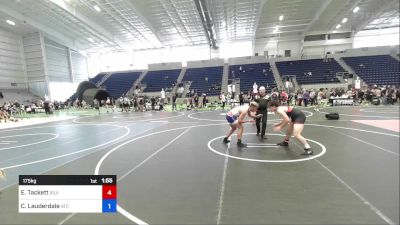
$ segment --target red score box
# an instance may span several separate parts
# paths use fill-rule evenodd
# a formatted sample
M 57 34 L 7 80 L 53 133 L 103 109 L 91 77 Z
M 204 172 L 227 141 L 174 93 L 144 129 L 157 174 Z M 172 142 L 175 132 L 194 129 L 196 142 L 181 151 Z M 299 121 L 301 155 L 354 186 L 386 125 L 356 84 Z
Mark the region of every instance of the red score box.
M 117 190 L 116 185 L 102 185 L 102 198 L 105 199 L 116 199 L 117 197 Z

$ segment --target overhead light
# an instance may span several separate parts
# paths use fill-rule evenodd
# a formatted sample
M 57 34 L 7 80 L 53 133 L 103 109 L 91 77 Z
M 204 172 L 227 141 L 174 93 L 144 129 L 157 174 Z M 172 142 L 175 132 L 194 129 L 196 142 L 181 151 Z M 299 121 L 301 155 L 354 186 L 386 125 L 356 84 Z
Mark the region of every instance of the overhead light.
M 15 22 L 11 20 L 6 20 L 6 22 L 10 25 L 15 26 Z
M 97 12 L 101 12 L 101 9 L 96 5 L 95 4 L 94 8 Z
M 278 31 L 278 29 L 274 29 L 273 32 L 273 33 L 277 33 Z
M 94 41 L 92 38 L 88 38 L 87 40 L 93 43 Z
M 285 16 L 281 15 L 279 17 L 279 21 L 282 21 L 284 17 Z
M 347 22 L 349 20 L 347 18 L 343 18 L 342 22 L 343 24 Z
M 341 26 L 339 23 L 336 27 L 336 29 L 339 29 Z
M 353 9 L 353 13 L 357 13 L 358 12 L 360 8 L 358 6 Z
M 279 29 L 279 25 L 276 25 L 275 29 L 278 30 Z
M 339 31 L 334 30 L 333 33 L 337 33 Z

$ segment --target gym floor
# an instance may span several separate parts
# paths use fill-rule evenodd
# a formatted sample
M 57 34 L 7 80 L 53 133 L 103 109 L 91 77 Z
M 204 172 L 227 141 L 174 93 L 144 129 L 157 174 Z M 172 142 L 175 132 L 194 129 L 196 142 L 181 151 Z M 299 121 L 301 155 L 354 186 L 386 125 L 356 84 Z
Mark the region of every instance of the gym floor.
M 0 224 L 133 224 L 137 223 L 160 224 L 399 224 L 399 106 L 347 107 L 324 108 L 318 112 L 308 108 L 302 108 L 308 116 L 303 134 L 309 141 L 314 152 L 314 156 L 302 156 L 303 148 L 293 139 L 289 147 L 281 147 L 274 144 L 283 140 L 283 133 L 272 132 L 271 125 L 279 120 L 275 115 L 268 115 L 267 140 L 261 140 L 255 134 L 255 124 L 245 124 L 243 142 L 249 144 L 247 148 L 238 149 L 235 144 L 236 136 L 232 136 L 232 145 L 223 145 L 222 139 L 229 129 L 223 111 L 185 112 L 105 113 L 98 115 L 79 116 L 75 119 L 20 128 L 0 130 L 0 168 L 4 168 L 7 174 L 7 180 L 0 180 Z M 118 213 L 112 214 L 18 214 L 18 176 L 22 174 L 116 174 L 118 178 Z M 328 112 L 340 112 L 340 120 L 326 120 L 324 116 Z

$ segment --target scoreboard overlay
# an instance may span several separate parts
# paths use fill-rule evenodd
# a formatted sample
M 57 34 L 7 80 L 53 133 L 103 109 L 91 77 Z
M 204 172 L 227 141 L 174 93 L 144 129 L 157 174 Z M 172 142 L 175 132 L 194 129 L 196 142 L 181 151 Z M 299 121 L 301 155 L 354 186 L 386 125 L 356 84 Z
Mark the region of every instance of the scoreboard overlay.
M 117 179 L 116 175 L 19 175 L 19 212 L 22 213 L 115 213 L 117 206 Z

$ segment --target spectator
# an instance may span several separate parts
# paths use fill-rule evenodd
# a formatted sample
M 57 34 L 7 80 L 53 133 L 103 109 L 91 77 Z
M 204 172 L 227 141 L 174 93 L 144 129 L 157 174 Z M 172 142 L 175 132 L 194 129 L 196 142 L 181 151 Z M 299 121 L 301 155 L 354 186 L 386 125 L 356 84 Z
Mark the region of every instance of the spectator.
M 129 98 L 125 95 L 123 98 L 123 111 L 124 109 L 126 113 L 127 112 L 129 111 L 130 102 Z
M 288 94 L 284 91 L 286 90 L 282 90 L 280 95 L 281 105 L 288 105 Z
M 244 96 L 243 92 L 240 92 L 239 97 L 239 105 L 243 105 L 244 103 Z
M 99 103 L 98 99 L 95 98 L 93 101 L 93 104 L 96 111 L 100 114 L 100 101 Z
M 154 96 L 152 96 L 150 100 L 151 104 L 151 110 L 155 110 L 155 108 L 156 100 Z
M 309 92 L 310 101 L 310 105 L 314 105 L 315 103 L 316 98 L 316 94 L 314 90 L 315 89 L 311 89 L 310 94 Z
M 173 94 L 172 99 L 172 110 L 174 111 L 175 110 L 176 112 L 177 108 L 176 103 L 177 98 L 176 94 Z
M 309 106 L 308 105 L 309 99 L 310 99 L 310 95 L 308 91 L 309 90 L 306 90 L 303 95 L 303 99 L 305 107 Z
M 44 103 L 44 107 L 45 113 L 46 115 L 50 114 L 50 103 L 47 99 Z
M 226 98 L 224 92 L 222 92 L 220 96 L 220 100 L 222 105 L 222 109 L 224 110 L 226 102 Z
M 297 94 L 297 98 L 298 106 L 301 106 L 302 104 L 303 99 L 303 95 L 301 91 L 299 90 Z
M 198 97 L 197 93 L 195 93 L 193 98 L 194 102 L 194 106 L 196 109 L 199 105 L 199 95 Z
M 114 112 L 114 111 L 111 99 L 108 97 L 107 98 L 105 103 L 106 103 L 107 114 L 109 111 L 108 112 L 109 108 L 111 108 L 113 112 Z
M 256 95 L 257 95 L 258 91 L 258 85 L 256 83 L 255 81 L 253 85 L 252 100 L 254 100 Z
M 202 108 L 206 108 L 207 107 L 206 103 L 207 105 L 207 98 L 206 94 L 203 94 L 202 104 Z

